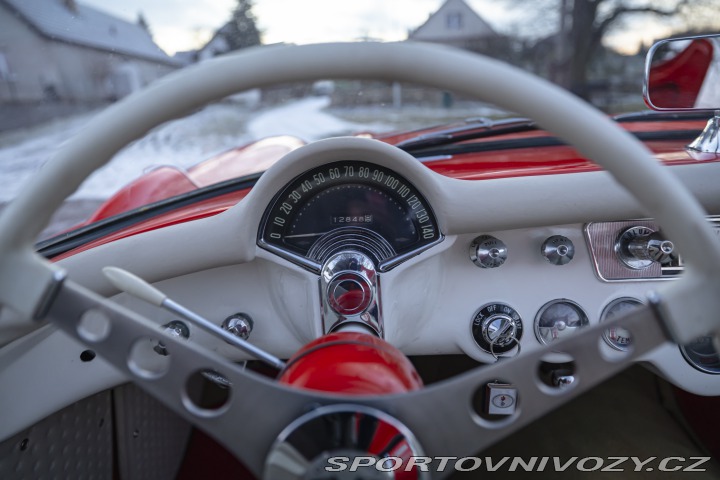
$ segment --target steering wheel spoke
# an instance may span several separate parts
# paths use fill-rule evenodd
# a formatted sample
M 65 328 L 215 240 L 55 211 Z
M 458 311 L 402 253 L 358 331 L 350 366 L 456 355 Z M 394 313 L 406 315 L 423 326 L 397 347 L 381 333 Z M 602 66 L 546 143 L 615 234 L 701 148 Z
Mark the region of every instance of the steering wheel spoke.
M 257 475 L 261 474 L 266 453 L 279 432 L 293 420 L 308 410 L 317 399 L 309 392 L 289 388 L 244 370 L 241 365 L 232 363 L 210 351 L 192 343 L 169 336 L 147 319 L 96 294 L 70 281 L 65 281 L 49 309 L 47 318 L 63 331 L 88 346 L 130 379 L 182 417 L 213 436 Z M 155 347 L 161 339 L 167 354 L 159 353 Z M 268 405 L 275 405 L 272 409 L 264 408 Z

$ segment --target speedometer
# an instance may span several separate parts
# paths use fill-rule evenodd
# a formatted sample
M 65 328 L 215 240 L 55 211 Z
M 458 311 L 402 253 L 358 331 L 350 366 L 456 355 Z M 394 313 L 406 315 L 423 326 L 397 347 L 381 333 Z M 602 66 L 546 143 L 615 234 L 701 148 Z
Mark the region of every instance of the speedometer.
M 317 269 L 332 254 L 343 249 L 357 250 L 369 255 L 385 271 L 404 259 L 416 254 L 440 240 L 441 236 L 435 217 L 427 201 L 410 182 L 392 170 L 371 163 L 352 161 L 343 161 L 325 165 L 308 171 L 296 178 L 279 192 L 265 212 L 259 236 L 259 245 L 306 267 Z

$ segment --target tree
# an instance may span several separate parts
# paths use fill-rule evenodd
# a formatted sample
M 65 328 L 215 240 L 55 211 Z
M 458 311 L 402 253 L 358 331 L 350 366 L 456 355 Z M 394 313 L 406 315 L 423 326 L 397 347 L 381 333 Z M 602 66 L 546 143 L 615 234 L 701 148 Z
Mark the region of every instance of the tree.
M 555 62 L 563 74 L 558 76 L 553 80 L 582 97 L 587 97 L 588 77 L 591 62 L 602 45 L 602 40 L 608 32 L 623 25 L 623 20 L 640 15 L 669 18 L 677 16 L 685 18 L 698 18 L 690 13 L 706 7 L 715 0 L 537 0 L 532 3 L 536 10 L 535 17 L 548 19 L 548 11 L 556 12 L 559 17 L 550 17 L 555 25 L 566 25 L 565 29 L 556 27 L 558 46 Z M 528 2 L 521 0 L 508 0 L 512 3 L 527 10 Z
M 224 36 L 230 50 L 235 50 L 257 45 L 261 44 L 261 34 L 256 24 L 256 19 L 252 11 L 253 5 L 252 0 L 238 0 L 236 5 L 233 11 L 231 19 L 226 26 L 226 30 Z
M 667 17 L 677 15 L 690 0 L 674 0 L 664 1 L 650 0 L 639 2 L 612 0 L 574 0 L 571 12 L 571 23 L 568 39 L 571 49 L 571 54 L 567 60 L 567 87 L 581 97 L 587 97 L 587 91 L 589 62 L 596 54 L 606 33 L 630 15 L 636 15 L 640 14 Z

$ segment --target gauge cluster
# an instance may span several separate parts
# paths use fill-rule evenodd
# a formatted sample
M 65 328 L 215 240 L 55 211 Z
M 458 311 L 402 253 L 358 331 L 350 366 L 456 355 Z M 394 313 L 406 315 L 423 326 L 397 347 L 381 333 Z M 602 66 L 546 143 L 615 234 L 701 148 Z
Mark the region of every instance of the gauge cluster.
M 446 289 L 439 296 L 449 295 L 464 311 L 462 323 L 466 338 L 460 341 L 463 351 L 479 361 L 489 363 L 549 346 L 576 334 L 584 328 L 615 321 L 647 303 L 647 294 L 658 285 L 657 281 L 634 279 L 621 282 L 608 282 L 598 276 L 595 267 L 597 259 L 587 242 L 585 224 L 489 232 L 460 236 L 453 248 L 454 263 L 450 266 L 454 290 Z M 681 348 L 670 343 L 644 358 L 675 383 L 691 390 L 718 389 L 708 382 L 710 375 L 720 374 L 720 357 L 709 338 L 703 337 Z M 631 332 L 620 325 L 607 328 L 598 339 L 598 346 L 606 359 L 620 358 L 633 348 L 634 342 L 643 332 Z M 568 356 L 554 350 L 551 368 L 567 367 Z M 648 231 L 646 243 L 658 242 L 658 251 L 664 250 L 666 240 Z M 660 254 L 645 262 L 650 267 L 665 260 Z M 624 222 L 621 226 L 632 225 L 640 222 Z M 566 382 L 571 377 L 563 376 Z
M 500 272 L 516 275 L 506 270 L 513 267 L 503 267 L 508 260 L 518 270 L 534 263 L 536 271 L 525 270 L 525 279 L 531 278 L 534 273 L 541 273 L 537 278 L 539 284 L 532 288 L 522 288 L 521 300 L 514 299 L 512 303 L 518 305 L 532 299 L 533 303 L 543 303 L 521 316 L 510 303 L 496 302 L 485 304 L 476 311 L 471 321 L 473 340 L 480 349 L 496 358 L 515 355 L 520 352 L 523 328 L 529 328 L 534 334 L 534 339 L 526 339 L 524 344 L 549 345 L 568 337 L 591 324 L 590 316 L 582 304 L 565 296 L 575 291 L 576 283 L 568 281 L 580 270 L 587 270 L 586 265 L 574 264 L 568 267 L 575 255 L 576 249 L 573 240 L 564 235 L 555 234 L 539 240 L 524 241 L 522 253 L 510 248 L 500 237 L 511 239 L 505 235 L 496 236 L 484 234 L 472 240 L 469 247 L 469 258 L 475 266 L 488 271 L 488 275 L 499 278 L 505 276 Z M 620 297 L 609 302 L 594 321 L 610 321 L 627 313 L 642 303 L 637 299 L 629 297 Z M 632 343 L 631 335 L 623 328 L 612 328 L 605 332 L 604 339 L 608 347 L 618 351 L 627 351 Z M 549 287 L 557 292 L 546 295 L 538 295 L 535 299 L 531 292 L 536 293 Z M 522 264 L 510 261 L 519 255 L 523 257 Z M 540 248 L 533 252 L 532 244 L 537 244 Z M 553 281 L 553 277 L 557 277 L 557 282 Z

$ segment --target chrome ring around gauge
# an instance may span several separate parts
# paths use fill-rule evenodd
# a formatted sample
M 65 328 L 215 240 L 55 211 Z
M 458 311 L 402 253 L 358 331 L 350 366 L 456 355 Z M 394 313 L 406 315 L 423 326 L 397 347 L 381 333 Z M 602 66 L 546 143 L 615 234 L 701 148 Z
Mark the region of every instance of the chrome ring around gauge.
M 604 307 L 600 317 L 600 322 L 610 321 L 627 314 L 644 304 L 640 301 L 631 297 L 621 297 L 612 301 Z M 632 344 L 632 336 L 628 330 L 620 326 L 616 326 L 605 330 L 603 334 L 603 338 L 608 345 L 614 349 L 620 351 L 628 351 Z
M 713 338 L 710 336 L 704 336 L 691 343 L 679 347 L 683 356 L 690 365 L 702 372 L 715 375 L 720 374 L 720 355 L 713 345 Z
M 588 325 L 589 321 L 587 315 L 579 304 L 567 299 L 557 299 L 549 302 L 542 306 L 536 315 L 534 323 L 535 334 L 538 340 L 543 344 L 548 345 L 555 341 L 573 334 L 578 329 Z

